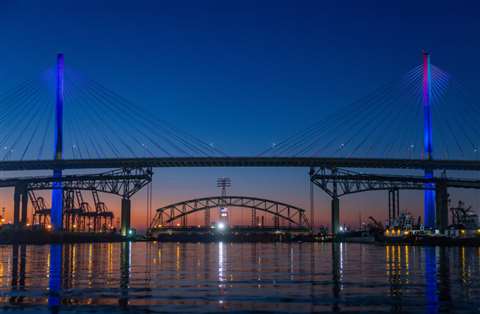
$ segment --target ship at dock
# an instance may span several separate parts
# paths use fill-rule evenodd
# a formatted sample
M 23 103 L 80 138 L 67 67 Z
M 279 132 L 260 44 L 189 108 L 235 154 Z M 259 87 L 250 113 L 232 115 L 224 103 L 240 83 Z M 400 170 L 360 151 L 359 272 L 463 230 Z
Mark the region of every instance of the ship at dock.
M 433 230 L 424 228 L 421 222 L 421 217 L 414 217 L 410 212 L 406 211 L 401 213 L 394 219 L 387 223 L 383 232 L 376 232 L 375 237 L 376 241 L 386 243 L 402 243 L 424 245 L 480 245 L 480 227 L 477 215 L 470 205 L 468 208 L 463 201 L 458 201 L 457 205 L 449 207 L 450 215 L 450 223 L 448 228 L 442 232 L 437 229 Z

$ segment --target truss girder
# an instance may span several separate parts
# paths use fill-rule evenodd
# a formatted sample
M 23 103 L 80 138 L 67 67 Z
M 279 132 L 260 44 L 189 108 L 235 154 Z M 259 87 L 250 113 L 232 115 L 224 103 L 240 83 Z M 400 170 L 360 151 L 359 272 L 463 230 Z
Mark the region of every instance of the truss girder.
M 447 178 L 446 176 L 430 178 L 416 176 L 382 175 L 358 173 L 342 169 L 328 169 L 323 168 L 311 172 L 310 178 L 313 183 L 319 187 L 331 197 L 340 197 L 344 195 L 368 191 L 383 190 L 435 190 L 435 186 L 439 184 L 446 185 L 447 187 L 480 189 L 480 180 L 474 180 Z
M 35 177 L 18 179 L 16 184 L 21 184 L 25 186 L 27 190 L 47 190 L 52 189 L 55 182 L 61 181 L 63 189 L 68 190 L 94 190 L 100 192 L 118 195 L 124 198 L 129 198 L 132 196 L 146 185 L 151 182 L 153 173 L 151 168 L 133 168 L 135 169 L 123 168 L 99 174 L 63 176 L 60 180 L 50 177 Z

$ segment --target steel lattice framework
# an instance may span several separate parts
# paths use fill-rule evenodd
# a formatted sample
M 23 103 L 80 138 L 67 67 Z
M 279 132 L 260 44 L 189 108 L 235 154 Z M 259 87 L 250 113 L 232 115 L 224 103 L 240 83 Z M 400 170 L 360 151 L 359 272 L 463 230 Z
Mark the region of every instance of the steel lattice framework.
M 350 194 L 368 191 L 383 190 L 424 190 L 428 189 L 435 190 L 435 185 L 444 185 L 448 187 L 461 188 L 465 188 L 480 189 L 480 180 L 452 179 L 454 178 L 440 177 L 428 178 L 416 176 L 377 175 L 371 174 L 357 173 L 342 169 L 330 169 L 322 168 L 316 171 L 311 171 L 311 181 L 331 197 L 339 197 Z M 430 185 L 425 183 L 433 183 Z
M 61 182 L 64 190 L 94 190 L 100 192 L 118 195 L 124 198 L 129 198 L 146 185 L 151 182 L 153 173 L 151 168 L 124 168 L 98 174 L 74 175 L 68 175 L 60 178 L 48 177 L 30 177 L 7 179 L 0 180 L 0 187 L 20 186 L 27 190 L 51 190 L 56 182 Z
M 399 215 L 399 190 L 435 190 L 436 194 L 436 209 L 434 226 L 443 232 L 447 228 L 448 222 L 448 193 L 447 189 L 451 187 L 456 188 L 480 189 L 480 180 L 472 180 L 447 178 L 445 173 L 439 177 L 400 176 L 396 175 L 382 175 L 358 173 L 342 169 L 330 168 L 321 168 L 317 170 L 311 167 L 310 174 L 311 181 L 329 195 L 332 199 L 332 231 L 335 235 L 339 230 L 339 197 L 350 194 L 368 191 L 385 190 L 389 191 L 389 223 Z
M 244 196 L 215 196 L 189 200 L 168 205 L 158 209 L 156 214 L 150 225 L 151 230 L 160 228 L 171 223 L 176 220 L 199 211 L 203 211 L 221 206 L 225 206 L 241 208 L 248 208 L 265 212 L 296 226 L 304 227 L 308 227 L 309 223 L 305 215 L 305 210 L 301 208 L 288 204 L 260 198 Z

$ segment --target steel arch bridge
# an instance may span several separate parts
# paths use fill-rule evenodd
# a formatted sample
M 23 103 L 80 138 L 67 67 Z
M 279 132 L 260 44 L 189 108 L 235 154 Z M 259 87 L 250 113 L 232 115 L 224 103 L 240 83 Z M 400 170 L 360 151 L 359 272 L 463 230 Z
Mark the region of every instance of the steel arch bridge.
M 256 210 L 273 215 L 274 227 L 280 227 L 281 220 L 291 226 L 309 228 L 310 224 L 306 217 L 304 209 L 289 204 L 261 198 L 245 196 L 212 196 L 184 201 L 168 205 L 157 209 L 156 214 L 150 225 L 150 230 L 157 230 L 169 226 L 174 222 L 181 218 L 181 225 L 186 227 L 186 217 L 196 212 L 205 211 L 205 227 L 210 224 L 209 210 L 215 208 L 219 208 L 224 206 L 236 208 L 248 208 L 252 210 L 252 226 L 257 226 L 256 217 Z

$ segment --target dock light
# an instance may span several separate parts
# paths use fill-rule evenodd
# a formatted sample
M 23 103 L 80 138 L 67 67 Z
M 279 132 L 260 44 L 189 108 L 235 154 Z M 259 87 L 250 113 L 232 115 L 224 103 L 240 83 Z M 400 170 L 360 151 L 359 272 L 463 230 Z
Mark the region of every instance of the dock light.
M 343 232 L 344 230 L 343 226 L 340 226 L 339 229 L 340 232 Z
M 408 235 L 409 233 L 409 231 L 404 231 L 404 235 Z
M 180 227 L 180 223 L 177 223 L 176 226 L 179 227 Z
M 480 233 L 480 229 L 477 229 L 477 233 Z
M 47 225 L 47 229 L 51 230 L 50 229 L 53 227 L 51 226 L 53 225 L 49 224 Z
M 460 231 L 462 235 L 465 234 L 465 230 L 461 229 L 463 230 L 460 230 Z
M 217 228 L 220 230 L 224 230 L 225 228 L 225 224 L 221 222 L 217 223 Z
M 390 231 L 388 229 L 385 231 L 385 235 L 389 236 L 390 235 Z
M 132 235 L 133 233 L 134 232 L 130 229 L 128 232 L 129 235 Z

